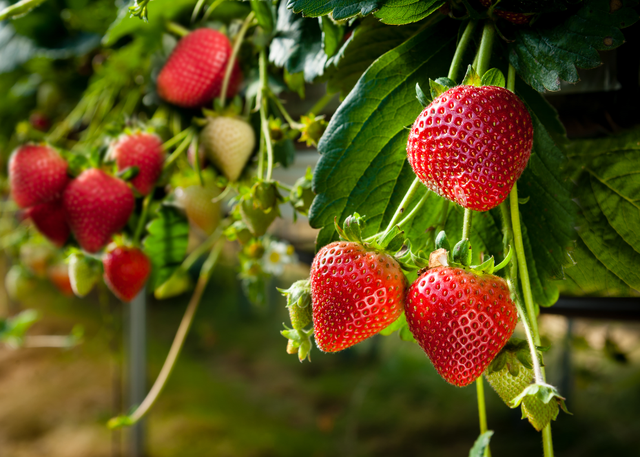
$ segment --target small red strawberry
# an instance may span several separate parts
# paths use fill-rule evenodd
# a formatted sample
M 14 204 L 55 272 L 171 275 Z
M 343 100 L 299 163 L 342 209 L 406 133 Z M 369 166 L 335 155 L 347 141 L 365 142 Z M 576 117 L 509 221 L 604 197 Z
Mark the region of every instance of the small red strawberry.
M 240 176 L 254 149 L 256 143 L 255 132 L 249 123 L 242 119 L 224 116 L 210 117 L 201 133 L 200 138 L 209 159 L 230 181 L 236 181 Z
M 157 88 L 160 97 L 173 104 L 186 108 L 199 108 L 209 103 L 220 94 L 226 69 L 232 50 L 229 40 L 225 35 L 215 30 L 204 28 L 199 28 L 181 39 L 169 57 L 158 77 Z M 237 93 L 242 77 L 239 66 L 236 60 L 230 79 L 227 95 L 230 99 Z
M 58 247 L 62 247 L 67 240 L 70 234 L 70 229 L 67 223 L 61 197 L 53 201 L 36 205 L 26 210 L 26 215 L 31 219 L 38 230 L 42 234 Z
M 67 164 L 63 158 L 59 156 L 54 149 L 46 145 L 27 144 L 19 147 L 12 153 L 9 163 L 9 176 L 12 195 L 18 206 L 25 208 L 53 200 L 61 195 L 69 181 L 67 174 Z
M 527 24 L 530 22 L 533 16 L 531 14 L 519 13 L 507 11 L 500 9 L 494 9 L 495 14 L 500 17 L 508 21 L 518 25 Z M 480 3 L 485 7 L 489 8 L 492 4 L 492 0 L 480 0 Z
M 30 123 L 34 129 L 44 132 L 48 131 L 51 125 L 50 120 L 46 115 L 40 112 L 35 112 L 30 115 L 29 120 Z
M 415 173 L 428 188 L 442 196 L 466 208 L 478 211 L 486 211 L 495 207 L 507 198 L 514 184 L 524 171 L 531 153 L 533 138 L 533 130 L 530 116 L 525 106 L 515 94 L 503 88 L 494 86 L 458 86 L 448 90 L 433 100 L 417 118 L 408 137 L 407 152 L 409 161 Z
M 514 330 L 517 323 L 517 310 L 511 298 L 507 284 L 502 278 L 489 274 L 479 275 L 460 267 L 440 266 L 428 270 L 419 277 L 409 289 L 405 313 L 410 330 L 439 373 L 447 382 L 460 387 L 468 385 L 480 376 L 507 342 Z
M 114 294 L 120 299 L 125 302 L 130 302 L 142 290 L 151 271 L 151 263 L 145 254 L 138 248 L 122 246 L 118 246 L 106 253 L 103 258 L 104 276 L 104 280 Z
M 112 236 L 124 227 L 133 211 L 135 204 L 133 193 L 124 181 L 108 175 L 100 169 L 88 169 L 71 182 L 66 189 L 63 196 L 63 203 L 67 221 L 79 244 L 87 252 L 94 253 L 107 244 Z
M 406 281 L 399 265 L 390 255 L 369 249 L 356 242 L 334 242 L 322 248 L 314 259 L 310 275 L 314 332 L 318 347 L 325 352 L 336 352 L 352 346 L 376 334 L 397 319 L 403 311 Z
M 162 141 L 158 136 L 150 133 L 141 132 L 133 134 L 121 136 L 117 142 L 112 145 L 111 156 L 115 159 L 119 172 L 129 167 L 138 167 L 139 171 L 137 175 L 130 181 L 133 186 L 141 195 L 148 195 L 154 188 L 155 184 L 162 172 L 165 156 L 162 147 Z

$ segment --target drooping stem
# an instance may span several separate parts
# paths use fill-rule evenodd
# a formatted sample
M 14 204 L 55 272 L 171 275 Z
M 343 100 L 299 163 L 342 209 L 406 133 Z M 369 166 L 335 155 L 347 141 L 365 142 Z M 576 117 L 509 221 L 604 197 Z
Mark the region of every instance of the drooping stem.
M 465 208 L 464 214 L 463 225 L 462 240 L 467 239 L 469 239 L 471 233 L 471 229 L 473 212 L 472 210 Z
M 471 38 L 475 27 L 476 23 L 475 21 L 469 21 L 458 44 L 451 64 L 449 69 L 448 78 L 455 81 L 458 75 L 466 49 Z
M 491 56 L 491 52 L 495 35 L 495 30 L 492 21 L 486 21 L 484 25 L 482 37 L 478 54 L 478 59 L 476 71 L 480 77 L 489 69 Z
M 188 29 L 177 23 L 172 21 L 168 21 L 166 24 L 166 28 L 169 32 L 174 34 L 180 37 L 183 37 L 190 33 Z
M 485 433 L 488 429 L 485 401 L 483 378 L 481 375 L 476 381 L 476 385 L 478 405 L 479 417 L 480 428 L 481 434 Z M 491 457 L 491 453 L 488 445 L 485 449 L 484 454 L 485 457 Z
M 252 10 L 245 19 L 236 37 L 232 51 L 228 61 L 219 98 L 219 102 L 221 106 L 224 106 L 226 98 L 228 87 L 230 80 L 240 47 L 244 39 L 245 35 L 255 16 L 254 12 Z
M 296 129 L 300 129 L 304 127 L 304 125 L 294 120 L 283 105 L 279 98 L 274 94 L 270 90 L 269 93 L 270 97 L 287 122 L 291 128 Z
M 133 239 L 133 243 L 137 246 L 143 231 L 146 224 L 150 203 L 153 196 L 153 188 L 149 193 L 144 199 L 143 202 L 141 215 L 140 215 L 136 229 Z
M 117 417 L 110 420 L 108 424 L 110 428 L 115 428 L 134 424 L 144 417 L 155 403 L 163 389 L 174 368 L 183 346 L 204 291 L 211 275 L 211 273 L 218 259 L 224 243 L 224 239 L 221 239 L 212 251 L 203 266 L 193 294 L 178 329 L 168 355 L 160 372 L 148 394 L 144 400 L 132 414 L 127 417 Z
M 389 223 L 387 227 L 386 231 L 390 231 L 397 223 L 415 195 L 421 184 L 420 180 L 416 177 L 407 191 L 404 197 Z
M 265 180 L 270 181 L 272 176 L 273 164 L 273 146 L 271 140 L 267 116 L 268 90 L 267 59 L 265 50 L 263 49 L 260 53 L 259 65 L 260 69 L 261 93 L 262 94 L 260 102 L 260 112 L 262 136 L 263 136 L 267 154 L 267 168 Z

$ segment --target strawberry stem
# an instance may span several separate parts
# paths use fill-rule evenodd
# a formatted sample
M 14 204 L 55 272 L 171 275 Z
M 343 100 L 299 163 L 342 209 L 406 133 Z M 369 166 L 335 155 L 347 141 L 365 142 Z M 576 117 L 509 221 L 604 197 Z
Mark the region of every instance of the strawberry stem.
M 167 159 L 163 167 L 163 170 L 167 170 L 180 156 L 183 152 L 187 150 L 188 147 L 191 142 L 192 138 L 195 134 L 194 130 L 191 128 L 187 129 L 188 133 L 180 144 L 176 149 Z M 196 155 L 196 161 L 197 159 L 197 153 Z
M 139 246 L 139 241 L 147 221 L 148 212 L 151 200 L 153 196 L 153 190 L 143 199 L 142 211 L 140 216 L 138 222 L 135 233 L 133 238 L 133 242 L 135 246 Z
M 397 223 L 415 195 L 421 184 L 420 180 L 416 177 L 407 191 L 404 197 L 389 223 L 385 232 L 390 231 Z
M 482 434 L 488 431 L 487 419 L 485 401 L 483 378 L 481 375 L 476 381 L 476 385 L 478 404 L 479 416 L 480 430 Z M 488 444 L 484 452 L 484 457 L 491 457 L 491 453 Z
M 336 93 L 329 93 L 327 92 L 326 94 L 315 103 L 309 111 L 311 113 L 317 115 L 319 115 L 329 102 L 335 97 Z
M 470 237 L 472 222 L 473 211 L 469 209 L 465 208 L 464 212 L 463 227 L 462 236 L 461 240 L 469 239 Z
M 283 105 L 279 98 L 269 89 L 269 95 L 272 100 L 287 122 L 292 129 L 301 130 L 305 125 L 295 121 L 288 112 Z
M 172 21 L 168 21 L 166 24 L 166 29 L 167 31 L 176 35 L 180 37 L 183 37 L 189 34 L 190 32 L 188 29 L 177 23 Z
M 267 116 L 267 108 L 269 88 L 268 86 L 267 63 L 266 51 L 264 48 L 260 53 L 259 63 L 261 87 L 260 114 L 261 122 L 261 128 L 267 155 L 267 162 L 266 181 L 271 181 L 273 166 L 273 146 L 271 140 Z
M 128 416 L 121 416 L 113 418 L 108 422 L 108 426 L 112 429 L 135 424 L 145 416 L 155 403 L 158 398 L 171 374 L 183 346 L 204 291 L 210 278 L 213 268 L 216 264 L 224 244 L 224 239 L 219 239 L 218 243 L 212 251 L 202 267 L 196 287 L 180 324 L 168 355 L 158 376 L 147 396 L 134 412 Z M 215 234 L 220 237 L 222 232 L 219 228 Z
M 466 49 L 471 38 L 473 33 L 476 23 L 475 21 L 469 21 L 458 44 L 451 64 L 449 69 L 448 78 L 455 81 L 458 75 Z
M 236 37 L 231 54 L 227 63 L 219 100 L 219 103 L 221 107 L 225 106 L 226 97 L 229 83 L 239 50 L 245 35 L 248 29 L 252 23 L 255 16 L 255 14 L 252 10 L 245 19 Z
M 495 30 L 492 22 L 486 21 L 484 25 L 480 46 L 477 59 L 478 59 L 476 71 L 480 77 L 489 69 L 492 47 L 495 35 Z
M 398 227 L 401 228 L 414 218 L 413 217 L 418 213 L 419 209 L 420 210 L 431 194 L 431 193 L 428 189 L 412 210 L 408 215 L 397 224 Z

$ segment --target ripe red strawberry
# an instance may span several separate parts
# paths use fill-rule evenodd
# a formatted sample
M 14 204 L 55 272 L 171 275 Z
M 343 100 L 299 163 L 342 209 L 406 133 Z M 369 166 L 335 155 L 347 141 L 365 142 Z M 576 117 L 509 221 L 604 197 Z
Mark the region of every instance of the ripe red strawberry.
M 88 169 L 69 184 L 63 195 L 63 203 L 67 221 L 79 244 L 86 251 L 91 253 L 96 252 L 103 246 L 108 243 L 111 237 L 125 226 L 134 208 L 135 204 L 133 193 L 124 181 L 108 175 L 103 171 L 98 169 Z
M 44 114 L 40 112 L 35 112 L 30 115 L 29 120 L 30 123 L 34 129 L 44 132 L 48 131 L 51 124 L 49 118 Z
M 310 273 L 314 333 L 318 347 L 324 352 L 336 352 L 354 345 L 376 334 L 397 319 L 403 311 L 406 282 L 399 265 L 392 257 L 386 254 L 370 250 L 355 242 L 334 242 L 322 248 L 314 259 Z
M 117 142 L 113 144 L 111 154 L 115 160 L 119 171 L 135 166 L 139 168 L 139 173 L 130 181 L 134 188 L 142 195 L 147 195 L 152 191 L 157 180 L 161 175 L 165 157 L 162 147 L 162 141 L 158 136 L 150 133 L 141 132 L 133 134 L 121 136 Z
M 209 119 L 200 136 L 202 144 L 210 161 L 231 181 L 236 181 L 240 176 L 256 145 L 255 133 L 250 124 L 242 119 L 224 116 L 218 116 Z
M 409 161 L 415 173 L 426 186 L 438 194 L 471 210 L 486 211 L 497 206 L 507 198 L 514 184 L 524 171 L 531 153 L 533 138 L 533 130 L 530 116 L 525 106 L 515 94 L 503 88 L 492 86 L 458 86 L 444 92 L 425 108 L 414 123 L 408 138 L 407 151 Z
M 14 199 L 20 207 L 25 208 L 56 199 L 61 195 L 69 181 L 67 174 L 67 163 L 57 153 L 53 148 L 43 145 L 28 144 L 19 147 L 12 153 L 9 163 L 9 175 L 11 191 Z
M 140 249 L 133 247 L 119 246 L 105 254 L 103 258 L 104 276 L 105 282 L 116 296 L 123 301 L 129 302 L 142 290 L 151 271 L 151 263 L 145 254 Z
M 495 14 L 500 17 L 508 21 L 519 25 L 526 24 L 530 22 L 532 18 L 532 14 L 519 13 L 507 11 L 499 9 L 494 9 Z M 492 5 L 492 0 L 480 0 L 480 3 L 484 6 L 488 8 Z
M 67 223 L 61 197 L 53 201 L 40 204 L 32 207 L 26 210 L 26 215 L 31 219 L 38 230 L 42 234 L 58 247 L 63 247 L 70 234 L 70 229 Z
M 206 28 L 200 28 L 183 37 L 172 52 L 158 77 L 157 88 L 160 97 L 173 104 L 186 108 L 196 108 L 201 107 L 209 103 L 220 94 L 227 64 L 232 51 L 231 45 L 226 35 L 214 30 Z M 227 92 L 227 96 L 231 99 L 237 92 L 242 76 L 236 60 L 231 76 Z
M 431 360 L 438 373 L 448 382 L 460 387 L 466 386 L 478 378 L 505 345 L 512 334 L 517 323 L 517 311 L 511 299 L 507 284 L 503 279 L 493 275 L 478 275 L 461 268 L 441 266 L 426 271 L 413 284 L 409 290 L 405 312 L 410 331 Z

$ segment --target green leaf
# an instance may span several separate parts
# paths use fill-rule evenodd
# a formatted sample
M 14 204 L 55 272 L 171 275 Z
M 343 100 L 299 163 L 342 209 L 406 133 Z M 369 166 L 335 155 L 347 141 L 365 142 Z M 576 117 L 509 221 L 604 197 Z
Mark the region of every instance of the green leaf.
M 40 319 L 40 316 L 38 312 L 34 310 L 28 309 L 4 320 L 0 320 L 0 341 L 12 347 L 19 347 L 23 344 L 25 335 L 32 325 Z
M 385 0 L 291 0 L 281 2 L 296 13 L 302 13 L 306 16 L 313 17 L 323 16 L 332 13 L 335 20 L 343 20 L 358 15 L 365 16 L 380 8 Z
M 506 85 L 505 77 L 501 71 L 495 68 L 490 69 L 482 76 L 481 81 L 481 86 L 495 86 L 504 88 Z
M 10 19 L 24 15 L 28 13 L 33 9 L 41 4 L 47 0 L 22 0 L 18 2 L 6 7 L 0 11 L 0 21 Z M 0 4 L 0 7 L 4 5 Z
M 394 332 L 398 332 L 398 336 L 404 341 L 411 342 L 416 342 L 416 341 L 409 329 L 405 314 L 404 311 L 394 322 L 380 332 L 381 335 L 386 336 L 391 336 Z
M 285 68 L 290 73 L 304 72 L 305 81 L 310 82 L 323 74 L 327 56 L 323 49 L 322 32 L 317 21 L 309 20 L 294 14 L 288 9 L 285 1 L 281 1 L 278 10 L 276 29 L 276 35 L 270 46 L 269 60 L 277 66 Z
M 146 227 L 148 234 L 143 241 L 143 250 L 150 260 L 153 268 L 147 284 L 150 289 L 154 290 L 167 281 L 182 263 L 185 257 L 188 243 L 189 226 L 186 218 L 173 207 L 161 206 L 153 219 Z
M 581 8 L 560 24 L 550 21 L 550 25 L 538 20 L 535 27 L 514 27 L 515 36 L 509 46 L 509 60 L 523 79 L 534 88 L 539 91 L 549 90 L 556 91 L 560 89 L 560 80 L 576 83 L 580 80 L 576 67 L 588 69 L 597 67 L 602 63 L 597 51 L 614 49 L 624 43 L 624 36 L 620 29 L 630 26 L 638 20 L 638 14 L 633 8 L 625 6 L 611 13 L 611 2 L 604 0 L 586 0 Z
M 436 11 L 446 3 L 444 0 L 386 0 L 382 6 L 374 15 L 384 23 L 391 25 L 402 25 L 417 22 L 427 17 Z
M 474 444 L 469 453 L 469 457 L 484 457 L 485 449 L 489 446 L 490 440 L 494 433 L 493 431 L 489 430 L 478 437 Z
M 251 7 L 255 14 L 258 23 L 267 34 L 271 34 L 274 28 L 275 24 L 275 12 L 272 1 L 254 0 L 250 0 Z
M 423 108 L 415 97 L 415 84 L 446 73 L 453 50 L 457 30 L 452 23 L 441 23 L 436 26 L 426 29 L 403 44 L 376 60 L 365 73 L 334 115 L 317 148 L 322 154 L 314 175 L 314 190 L 317 194 L 310 212 L 310 225 L 322 229 L 316 242 L 319 248 L 335 238 L 333 219 L 337 216 L 340 221 L 355 211 L 367 216 L 367 227 L 362 236 L 366 237 L 378 232 L 384 223 L 388 223 L 415 176 L 406 159 L 406 143 L 408 132 L 405 127 L 413 122 Z M 417 247 L 428 238 L 426 229 L 437 221 L 442 207 L 442 200 L 434 195 L 426 209 L 419 214 L 405 230 Z M 414 200 L 417 202 L 426 189 L 420 189 Z
M 341 92 L 345 95 L 351 90 L 361 76 L 377 58 L 409 39 L 418 29 L 418 25 L 411 25 L 403 27 L 387 26 L 372 18 L 367 18 L 356 27 L 349 38 L 329 61 L 327 66 L 331 66 L 332 71 L 328 81 L 328 92 Z
M 325 16 L 319 19 L 322 32 L 322 37 L 323 49 L 327 57 L 331 57 L 337 52 L 341 45 L 344 35 L 344 28 Z

